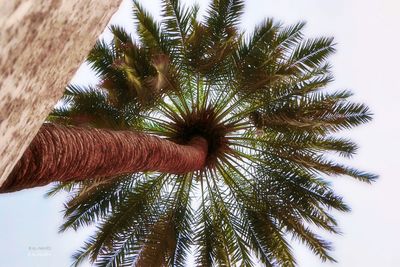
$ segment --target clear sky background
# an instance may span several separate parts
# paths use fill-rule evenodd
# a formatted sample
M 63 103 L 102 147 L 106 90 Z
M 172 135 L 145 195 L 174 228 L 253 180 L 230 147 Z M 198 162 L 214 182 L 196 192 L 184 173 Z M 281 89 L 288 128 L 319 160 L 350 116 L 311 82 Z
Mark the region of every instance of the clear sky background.
M 247 0 L 242 26 L 245 29 L 250 29 L 267 17 L 273 17 L 287 24 L 294 23 L 300 20 L 307 21 L 306 36 L 313 37 L 322 35 L 335 37 L 338 52 L 330 59 L 336 80 L 332 85 L 331 89 L 350 89 L 356 94 L 352 99 L 367 103 L 375 114 L 372 122 L 342 135 L 353 138 L 360 146 L 358 154 L 350 161 L 353 166 L 379 174 L 381 178 L 372 185 L 366 185 L 346 177 L 332 178 L 334 187 L 345 199 L 354 211 L 344 214 L 336 214 L 343 234 L 339 236 L 324 236 L 332 240 L 335 249 L 333 254 L 339 263 L 323 263 L 303 246 L 293 243 L 299 266 L 304 267 L 332 266 L 349 267 L 400 267 L 400 208 L 400 180 L 398 176 L 400 143 L 400 66 L 400 37 L 399 33 L 400 19 L 400 2 L 393 0 L 268 0 Z M 38 267 L 69 266 L 71 262 L 70 257 L 88 235 L 90 230 L 57 234 L 58 228 L 62 221 L 62 214 L 64 194 L 47 200 L 42 196 L 50 187 L 45 187 L 0 196 L 0 267 Z M 125 0 L 119 11 L 112 19 L 112 23 L 121 25 L 128 29 L 132 29 L 131 8 L 130 0 Z M 73 81 L 79 83 L 92 83 L 96 80 L 84 65 L 78 72 Z M 159 12 L 159 0 L 143 0 L 143 5 L 153 12 Z M 199 0 L 204 9 L 209 1 Z

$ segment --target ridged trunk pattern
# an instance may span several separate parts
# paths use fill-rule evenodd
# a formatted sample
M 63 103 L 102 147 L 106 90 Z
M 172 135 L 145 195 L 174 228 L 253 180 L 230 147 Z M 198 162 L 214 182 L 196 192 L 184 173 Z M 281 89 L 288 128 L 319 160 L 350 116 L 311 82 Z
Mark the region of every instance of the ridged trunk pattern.
M 55 181 L 76 181 L 93 178 L 106 177 L 145 171 L 156 171 L 176 174 L 199 170 L 203 168 L 207 155 L 207 141 L 201 137 L 194 137 L 187 145 L 181 145 L 151 135 L 129 131 L 114 131 L 103 129 L 69 127 L 52 124 L 44 124 L 6 181 L 0 188 L 1 193 L 15 191 L 45 185 Z

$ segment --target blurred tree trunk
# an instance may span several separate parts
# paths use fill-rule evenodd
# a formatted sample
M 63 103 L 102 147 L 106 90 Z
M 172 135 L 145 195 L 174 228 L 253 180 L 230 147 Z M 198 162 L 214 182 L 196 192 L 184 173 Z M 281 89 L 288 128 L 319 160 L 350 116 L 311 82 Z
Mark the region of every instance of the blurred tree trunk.
M 112 14 L 115 13 L 121 1 L 117 0 L 13 0 L 0 2 L 0 186 L 4 183 L 9 174 L 39 129 L 46 117 L 62 94 L 67 83 L 72 77 L 94 44 L 97 38 L 105 28 Z

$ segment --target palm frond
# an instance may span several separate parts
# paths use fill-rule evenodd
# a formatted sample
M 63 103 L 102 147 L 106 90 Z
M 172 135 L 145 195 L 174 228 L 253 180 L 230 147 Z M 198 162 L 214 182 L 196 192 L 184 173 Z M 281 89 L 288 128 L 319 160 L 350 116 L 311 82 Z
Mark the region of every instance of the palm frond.
M 145 10 L 141 4 L 137 0 L 133 0 L 134 8 L 133 14 L 137 25 L 138 33 L 141 43 L 143 46 L 152 51 L 152 53 L 163 53 L 169 56 L 170 52 L 170 49 L 167 44 L 168 44 L 167 39 L 162 32 L 161 28 L 159 23 L 154 20 L 150 13 Z

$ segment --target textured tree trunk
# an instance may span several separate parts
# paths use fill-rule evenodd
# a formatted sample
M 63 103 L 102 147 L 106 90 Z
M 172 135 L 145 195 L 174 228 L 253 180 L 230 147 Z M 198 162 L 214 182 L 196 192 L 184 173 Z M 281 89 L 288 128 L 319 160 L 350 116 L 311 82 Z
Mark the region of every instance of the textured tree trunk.
M 1 193 L 10 192 L 45 185 L 55 181 L 76 181 L 93 178 L 106 177 L 145 171 L 157 171 L 176 174 L 199 170 L 204 166 L 207 154 L 207 141 L 200 137 L 195 137 L 187 145 L 181 145 L 154 136 L 128 131 L 113 131 L 88 128 L 68 127 L 51 124 L 44 124 L 37 135 L 14 168 L 7 180 L 0 188 Z
M 0 0 L 0 186 L 6 179 L 20 157 L 36 134 L 46 117 L 63 93 L 66 86 L 94 44 L 97 38 L 105 28 L 112 14 L 116 12 L 121 0 Z

